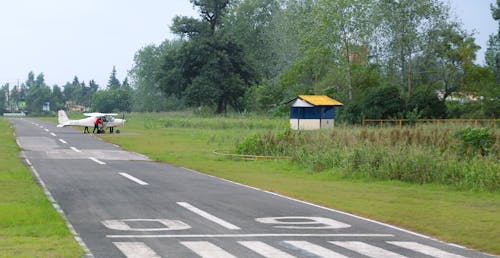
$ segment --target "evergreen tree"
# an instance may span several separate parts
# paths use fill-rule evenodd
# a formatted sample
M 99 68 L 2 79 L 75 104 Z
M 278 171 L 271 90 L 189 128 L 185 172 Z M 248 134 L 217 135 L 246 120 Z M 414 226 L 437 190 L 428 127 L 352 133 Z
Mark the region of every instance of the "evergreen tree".
M 125 77 L 125 78 L 122 83 L 122 87 L 125 88 L 130 88 L 130 85 L 128 81 L 128 77 Z
M 54 85 L 52 89 L 51 108 L 51 109 L 55 111 L 58 110 L 63 109 L 65 105 L 65 100 L 63 92 L 62 92 L 60 87 L 58 85 Z
M 43 73 L 40 73 L 34 80 L 34 73 L 30 72 L 26 81 L 26 85 L 30 85 L 26 97 L 26 107 L 27 111 L 34 114 L 38 114 L 42 112 L 42 107 L 43 109 L 44 104 L 51 101 L 51 91 L 49 87 L 45 84 L 44 77 Z
M 116 69 L 114 65 L 113 68 L 109 78 L 107 88 L 110 89 L 117 89 L 121 87 L 120 81 L 117 79 L 116 74 Z

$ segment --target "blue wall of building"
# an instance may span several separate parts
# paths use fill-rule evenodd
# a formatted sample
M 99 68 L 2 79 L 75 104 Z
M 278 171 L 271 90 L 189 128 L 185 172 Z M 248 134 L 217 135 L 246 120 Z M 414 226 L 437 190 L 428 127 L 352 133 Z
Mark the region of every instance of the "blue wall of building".
M 291 119 L 334 119 L 334 112 L 333 107 L 291 107 L 290 116 Z

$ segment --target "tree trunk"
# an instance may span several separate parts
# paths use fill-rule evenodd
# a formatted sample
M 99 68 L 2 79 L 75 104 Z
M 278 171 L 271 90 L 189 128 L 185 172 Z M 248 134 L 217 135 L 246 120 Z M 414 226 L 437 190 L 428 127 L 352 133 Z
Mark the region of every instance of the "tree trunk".
M 222 96 L 220 100 L 219 99 L 218 104 L 216 112 L 218 114 L 226 113 L 227 109 L 227 98 L 226 96 Z
M 411 97 L 412 83 L 412 75 L 411 77 L 412 69 L 411 63 L 412 61 L 411 56 L 411 52 L 409 53 L 408 62 L 408 87 L 407 91 L 408 90 L 407 94 L 408 98 L 407 103 L 409 103 Z

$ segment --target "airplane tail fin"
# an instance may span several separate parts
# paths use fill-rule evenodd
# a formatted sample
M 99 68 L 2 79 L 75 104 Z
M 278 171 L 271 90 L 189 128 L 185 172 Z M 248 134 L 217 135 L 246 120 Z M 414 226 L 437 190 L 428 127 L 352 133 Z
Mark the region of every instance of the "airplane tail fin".
M 62 127 L 69 122 L 69 119 L 65 111 L 63 110 L 59 110 L 58 113 L 58 127 Z

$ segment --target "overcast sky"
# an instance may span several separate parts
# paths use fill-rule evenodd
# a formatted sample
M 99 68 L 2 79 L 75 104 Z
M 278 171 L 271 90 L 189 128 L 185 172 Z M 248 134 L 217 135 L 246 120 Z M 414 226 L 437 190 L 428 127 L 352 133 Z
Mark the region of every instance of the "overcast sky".
M 36 75 L 43 72 L 48 85 L 62 85 L 72 80 L 75 75 L 82 81 L 95 80 L 101 87 L 105 87 L 113 66 L 116 66 L 118 79 L 123 80 L 132 66 L 134 53 L 147 44 L 158 44 L 174 37 L 168 30 L 174 15 L 198 16 L 188 0 L 40 0 L 1 0 L 0 8 L 0 86 L 7 82 L 13 85 L 24 82 L 29 71 L 33 71 Z M 449 1 L 457 17 L 462 21 L 469 32 L 476 31 L 476 41 L 482 48 L 478 56 L 478 63 L 484 63 L 484 52 L 489 35 L 495 33 L 498 25 L 491 17 L 489 6 L 495 0 L 442 0 Z

